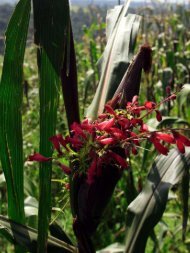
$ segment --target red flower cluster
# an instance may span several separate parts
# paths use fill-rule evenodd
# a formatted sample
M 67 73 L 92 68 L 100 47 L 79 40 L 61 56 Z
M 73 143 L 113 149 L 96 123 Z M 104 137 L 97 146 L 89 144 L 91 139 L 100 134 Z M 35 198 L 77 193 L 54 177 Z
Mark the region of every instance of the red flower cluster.
M 158 121 L 162 121 L 162 116 L 159 110 L 157 109 L 160 104 L 156 104 L 150 101 L 145 102 L 144 105 L 139 105 L 137 96 L 135 96 L 131 102 L 127 103 L 125 110 L 119 109 L 114 110 L 108 103 L 105 107 L 105 113 L 101 114 L 96 121 L 91 122 L 87 119 L 83 120 L 81 124 L 74 122 L 71 127 L 71 136 L 66 136 L 64 139 L 62 135 L 57 135 L 50 138 L 50 140 L 58 153 L 58 157 L 66 156 L 69 159 L 76 161 L 79 165 L 79 169 L 76 173 L 85 173 L 89 184 L 93 183 L 95 178 L 101 176 L 103 167 L 109 164 L 113 164 L 118 167 L 118 170 L 122 170 L 128 167 L 127 159 L 131 154 L 136 155 L 138 152 L 138 148 L 143 140 L 149 140 L 154 146 L 157 151 L 163 155 L 167 155 L 169 151 L 169 144 L 176 144 L 181 153 L 185 153 L 185 146 L 190 146 L 190 140 L 186 137 L 178 132 L 171 129 L 167 129 L 153 132 L 149 131 L 148 127 L 143 120 L 148 114 L 155 112 Z M 29 157 L 29 160 L 33 160 L 41 162 L 49 161 L 52 158 L 47 158 L 37 153 Z M 72 170 L 58 161 L 57 163 L 66 174 L 70 174 Z M 176 98 L 175 94 L 170 96 L 163 101 L 164 102 Z

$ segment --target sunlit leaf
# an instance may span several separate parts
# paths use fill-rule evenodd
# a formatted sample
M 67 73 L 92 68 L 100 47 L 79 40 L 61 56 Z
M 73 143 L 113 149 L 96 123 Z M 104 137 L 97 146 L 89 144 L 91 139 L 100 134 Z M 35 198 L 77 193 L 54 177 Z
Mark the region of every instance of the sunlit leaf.
M 101 66 L 100 69 L 101 74 L 99 84 L 96 93 L 92 102 L 89 108 L 88 108 L 86 116 L 91 119 L 95 119 L 99 113 L 102 113 L 104 108 L 105 103 L 112 98 L 126 71 L 128 67 L 133 54 L 134 46 L 136 38 L 140 23 L 140 17 L 136 15 L 127 15 L 128 5 L 129 7 L 130 0 L 128 0 L 123 6 L 115 8 L 109 13 L 108 18 L 107 30 L 108 40 L 105 50 L 102 57 L 100 61 Z
M 126 244 L 125 253 L 141 253 L 145 252 L 146 243 L 150 232 L 159 221 L 160 220 L 165 209 L 168 197 L 168 193 L 171 187 L 181 182 L 185 169 L 190 166 L 190 151 L 189 147 L 186 151 L 186 155 L 182 155 L 175 149 L 171 150 L 168 156 L 159 156 L 155 161 L 148 175 L 147 180 L 143 189 L 141 193 L 137 197 L 129 206 L 127 210 L 127 231 Z
M 23 63 L 30 16 L 31 5 L 30 0 L 20 0 L 15 9 L 8 26 L 6 33 L 6 46 L 4 60 L 1 83 L 0 84 L 0 138 L 0 155 L 2 166 L 6 180 L 8 196 L 8 216 L 17 221 L 23 223 L 24 221 L 24 196 L 23 173 L 23 163 L 22 128 L 21 110 L 22 108 L 22 95 L 23 87 L 22 89 L 23 75 Z
M 152 130 L 166 127 L 171 127 L 175 125 L 177 126 L 182 125 L 184 125 L 189 126 L 189 122 L 186 120 L 182 118 L 177 117 L 173 117 L 166 116 L 162 117 L 162 121 L 160 122 L 156 121 L 158 120 L 154 118 L 148 120 L 146 124 L 152 128 Z
M 60 81 L 61 67 L 62 69 L 65 55 L 65 49 L 67 41 L 67 37 L 69 24 L 69 2 L 64 0 L 57 1 L 45 0 L 37 1 L 39 0 L 33 0 L 34 20 L 35 38 L 35 42 L 38 48 L 37 51 L 39 76 L 40 82 L 40 92 L 39 90 L 40 98 L 40 153 L 47 157 L 51 157 L 53 150 L 49 138 L 55 134 L 57 113 L 58 104 L 60 87 Z M 40 169 L 40 187 L 38 231 L 38 252 L 46 252 L 46 243 L 48 232 L 48 227 L 51 214 L 51 180 L 52 166 L 51 162 L 41 164 Z

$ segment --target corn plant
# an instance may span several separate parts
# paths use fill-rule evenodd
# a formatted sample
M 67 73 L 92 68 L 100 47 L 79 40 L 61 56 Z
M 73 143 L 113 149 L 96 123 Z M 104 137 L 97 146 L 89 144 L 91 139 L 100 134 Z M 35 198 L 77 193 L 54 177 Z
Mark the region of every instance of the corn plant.
M 23 155 L 22 116 L 21 112 L 22 100 L 23 64 L 31 7 L 31 0 L 20 0 L 16 7 L 9 24 L 6 36 L 6 48 L 0 88 L 0 102 L 1 106 L 0 131 L 1 144 L 0 155 L 2 167 L 6 179 L 8 200 L 8 218 L 0 215 L 1 234 L 14 244 L 16 252 L 69 252 L 92 253 L 96 251 L 96 247 L 93 243 L 93 237 L 101 221 L 102 216 L 118 182 L 126 169 L 130 172 L 131 156 L 136 155 L 141 142 L 145 140 L 161 155 L 156 158 L 152 165 L 143 188 L 139 189 L 139 196 L 128 184 L 128 204 L 126 218 L 126 244 L 124 252 L 129 253 L 141 253 L 145 251 L 147 241 L 155 226 L 159 222 L 166 207 L 169 190 L 182 181 L 183 211 L 183 238 L 187 227 L 188 213 L 189 173 L 190 153 L 189 149 L 190 141 L 184 134 L 190 129 L 163 127 L 159 130 L 151 128 L 143 121 L 153 113 L 158 121 L 162 125 L 162 113 L 159 108 L 166 103 L 172 103 L 176 98 L 176 92 L 169 94 L 159 103 L 148 101 L 142 104 L 138 101 L 142 70 L 146 73 L 151 71 L 152 51 L 149 45 L 144 44 L 133 58 L 136 40 L 141 20 L 140 16 L 128 13 L 129 0 L 111 10 L 107 17 L 107 43 L 99 64 L 99 83 L 94 97 L 86 112 L 86 119 L 81 121 L 78 102 L 77 72 L 74 42 L 69 11 L 69 2 L 62 0 L 55 1 L 45 0 L 39 1 L 33 0 L 34 26 L 34 42 L 36 46 L 36 56 L 38 69 L 40 113 L 39 121 L 40 129 L 39 151 L 29 156 L 29 161 L 39 161 L 39 193 L 38 230 L 27 226 L 24 210 Z M 49 226 L 51 215 L 51 188 L 52 168 L 53 164 L 61 168 L 69 178 L 70 205 L 73 218 L 73 229 L 77 243 L 73 243 L 63 229 Z M 61 92 L 63 97 L 67 118 L 69 134 L 65 137 L 61 134 L 56 134 L 57 111 Z M 169 145 L 175 145 L 178 149 L 172 149 L 169 153 Z M 68 166 L 63 163 L 62 159 L 68 159 Z M 189 93 L 186 85 L 182 92 Z

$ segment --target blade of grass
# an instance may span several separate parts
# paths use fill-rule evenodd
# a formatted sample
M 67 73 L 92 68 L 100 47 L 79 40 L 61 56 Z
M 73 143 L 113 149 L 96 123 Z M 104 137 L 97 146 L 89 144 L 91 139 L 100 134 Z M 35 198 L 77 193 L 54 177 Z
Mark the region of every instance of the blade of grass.
M 56 122 L 60 83 L 60 73 L 63 63 L 67 32 L 69 23 L 69 4 L 67 0 L 52 1 L 50 0 L 33 0 L 34 14 L 35 42 L 38 47 L 38 64 L 40 84 L 40 153 L 46 156 L 52 156 L 52 146 L 48 139 L 55 134 Z M 38 253 L 46 252 L 49 222 L 51 214 L 51 181 L 52 165 L 51 162 L 45 163 L 40 166 L 40 187 L 39 208 L 38 231 Z
M 22 101 L 22 93 L 23 89 L 22 85 L 23 77 L 23 64 L 26 42 L 29 22 L 30 16 L 31 4 L 30 0 L 20 0 L 16 7 L 9 24 L 6 33 L 6 45 L 2 76 L 0 87 L 0 144 L 0 155 L 2 166 L 6 180 L 8 196 L 8 213 L 9 217 L 18 222 L 24 223 L 24 201 L 23 178 L 23 160 L 22 125 L 21 113 Z

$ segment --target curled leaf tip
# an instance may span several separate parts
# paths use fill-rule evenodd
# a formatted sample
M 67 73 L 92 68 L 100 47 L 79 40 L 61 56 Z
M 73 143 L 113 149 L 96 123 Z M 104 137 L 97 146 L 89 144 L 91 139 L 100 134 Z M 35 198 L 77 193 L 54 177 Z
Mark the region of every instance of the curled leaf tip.
M 145 72 L 145 73 L 149 73 L 152 65 L 152 50 L 149 44 L 143 44 L 145 45 L 141 46 L 140 53 L 143 54 L 143 68 Z
M 57 162 L 57 164 L 63 171 L 66 175 L 70 175 L 72 171 L 70 170 L 72 169 L 67 166 L 59 162 Z
M 45 162 L 52 160 L 52 159 L 50 156 L 49 158 L 42 155 L 38 153 L 34 153 L 34 154 L 29 156 L 28 159 L 30 161 Z

